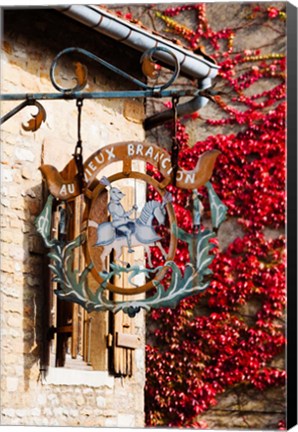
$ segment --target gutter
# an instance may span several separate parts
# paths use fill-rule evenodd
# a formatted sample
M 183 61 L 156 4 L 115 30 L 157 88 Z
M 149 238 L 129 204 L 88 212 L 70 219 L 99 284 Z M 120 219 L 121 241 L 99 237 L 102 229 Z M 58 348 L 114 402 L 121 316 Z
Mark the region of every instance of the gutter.
M 159 47 L 168 49 L 175 55 L 180 66 L 181 75 L 198 80 L 198 90 L 204 90 L 211 87 L 212 83 L 212 78 L 216 77 L 219 67 L 209 56 L 197 55 L 191 51 L 161 37 L 128 21 L 121 19 L 116 16 L 97 6 L 87 5 L 78 5 L 55 6 L 55 9 L 61 12 L 69 17 L 78 21 L 97 32 L 105 35 L 119 42 L 129 46 L 142 53 L 151 48 Z M 207 104 L 208 98 L 201 96 L 198 91 L 198 95 L 191 100 L 177 106 L 177 112 L 178 116 L 193 113 Z M 171 109 L 145 119 L 144 126 L 147 130 L 157 126 L 172 118 L 173 114 Z M 174 61 L 172 56 L 162 51 L 158 51 L 153 55 L 159 60 L 170 67 L 174 66 Z

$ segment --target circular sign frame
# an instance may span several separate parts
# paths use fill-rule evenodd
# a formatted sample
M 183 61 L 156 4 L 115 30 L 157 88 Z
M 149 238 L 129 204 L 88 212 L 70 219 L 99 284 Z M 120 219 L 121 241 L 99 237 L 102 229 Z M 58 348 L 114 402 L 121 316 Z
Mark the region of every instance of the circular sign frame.
M 169 268 L 163 267 L 152 280 L 141 286 L 133 288 L 129 287 L 119 287 L 109 282 L 107 283 L 106 288 L 112 292 L 120 294 L 130 295 L 144 293 L 155 287 L 154 281 L 160 282 L 164 277 Z M 100 274 L 100 270 L 96 264 L 95 254 L 96 254 L 94 242 L 94 231 L 96 228 L 87 224 L 87 236 L 86 259 L 87 265 L 94 264 L 91 272 L 96 281 L 100 283 L 104 281 Z M 148 184 L 152 185 L 157 192 L 163 197 L 164 197 L 166 193 L 165 189 L 161 188 L 159 183 L 149 175 L 138 172 L 132 171 L 127 175 L 123 173 L 118 173 L 108 177 L 109 182 L 112 183 L 118 180 L 125 179 L 133 179 L 142 180 Z M 104 184 L 98 184 L 92 192 L 90 210 L 87 218 L 92 217 L 92 211 L 96 201 L 100 195 L 104 192 L 105 188 Z M 169 249 L 165 261 L 170 261 L 174 260 L 177 246 L 177 238 L 171 230 Z M 169 202 L 164 206 L 166 207 L 170 225 L 176 224 L 176 216 L 171 202 Z

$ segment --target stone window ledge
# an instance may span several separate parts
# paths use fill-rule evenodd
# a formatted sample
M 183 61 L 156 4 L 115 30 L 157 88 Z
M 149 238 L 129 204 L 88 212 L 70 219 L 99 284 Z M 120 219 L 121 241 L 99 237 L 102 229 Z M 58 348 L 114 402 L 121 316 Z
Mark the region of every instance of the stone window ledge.
M 95 387 L 107 387 L 112 389 L 114 385 L 114 377 L 109 375 L 108 372 L 102 371 L 89 371 L 70 369 L 49 367 L 47 377 L 46 375 L 45 385 L 73 385 Z

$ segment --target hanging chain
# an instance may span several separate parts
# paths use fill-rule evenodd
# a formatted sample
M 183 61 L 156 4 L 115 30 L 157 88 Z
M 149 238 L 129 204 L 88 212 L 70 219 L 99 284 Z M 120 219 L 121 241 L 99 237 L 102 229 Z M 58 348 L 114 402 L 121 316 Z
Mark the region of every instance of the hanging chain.
M 76 105 L 78 109 L 78 120 L 77 124 L 78 138 L 77 143 L 75 149 L 75 153 L 73 154 L 77 168 L 78 172 L 78 177 L 80 189 L 81 192 L 84 189 L 85 185 L 84 173 L 83 160 L 82 152 L 83 148 L 82 149 L 81 130 L 81 117 L 83 101 L 82 99 L 78 99 L 76 103 Z
M 179 144 L 178 140 L 177 139 L 177 122 L 178 116 L 177 109 L 177 105 L 179 101 L 179 98 L 175 96 L 172 100 L 172 104 L 174 120 L 174 128 L 172 140 L 171 155 L 171 160 L 173 176 L 173 185 L 176 186 L 176 177 L 178 169 Z

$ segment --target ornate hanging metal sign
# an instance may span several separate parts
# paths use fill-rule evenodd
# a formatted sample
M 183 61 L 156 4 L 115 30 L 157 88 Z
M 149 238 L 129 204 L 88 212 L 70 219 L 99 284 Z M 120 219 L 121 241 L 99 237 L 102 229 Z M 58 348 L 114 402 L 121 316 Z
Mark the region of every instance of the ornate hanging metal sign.
M 58 286 L 56 293 L 59 298 L 81 304 L 88 312 L 107 310 L 115 312 L 121 310 L 133 317 L 141 308 L 147 310 L 160 307 L 175 307 L 180 300 L 203 291 L 208 287 L 209 283 L 205 276 L 211 273 L 209 268 L 214 256 L 209 254 L 214 245 L 209 241 L 216 235 L 214 231 L 200 228 L 201 207 L 197 189 L 202 186 L 207 187 L 213 228 L 218 229 L 226 214 L 226 208 L 216 194 L 210 182 L 213 170 L 219 151 L 215 150 L 205 152 L 200 157 L 194 170 L 187 171 L 178 167 L 174 176 L 171 157 L 167 151 L 149 143 L 139 142 L 125 142 L 109 145 L 100 149 L 88 158 L 82 166 L 81 173 L 76 167 L 76 162 L 73 158 L 61 173 L 51 165 L 42 165 L 40 169 L 45 179 L 50 193 L 44 208 L 36 220 L 36 226 L 50 252 L 51 268 Z M 85 206 L 80 235 L 70 241 L 52 237 L 52 208 L 55 201 L 69 203 L 81 194 L 84 198 Z M 191 234 L 183 230 L 177 223 L 171 194 L 165 188 L 174 182 L 178 188 L 193 190 L 193 220 L 195 228 Z M 128 209 L 123 203 L 124 193 L 118 185 L 120 179 L 132 179 L 135 189 L 139 182 L 150 185 L 157 191 L 159 199 L 147 201 L 139 209 L 135 203 Z M 190 260 L 182 274 L 175 261 L 175 256 L 178 239 L 187 242 Z M 163 179 L 159 182 L 144 172 L 133 171 L 133 160 L 145 161 L 158 169 Z M 165 261 L 158 267 L 152 267 L 150 251 L 152 247 L 158 247 Z M 73 266 L 75 251 L 79 248 L 85 259 L 85 268 L 80 271 Z M 147 254 L 147 266 L 134 259 L 135 249 L 142 246 Z M 122 164 L 120 171 L 107 176 L 107 167 L 115 162 Z M 164 246 L 161 231 L 166 225 L 169 232 L 169 244 Z M 131 300 L 115 301 L 110 293 L 131 296 Z M 118 286 L 115 282 L 119 276 L 125 276 L 129 286 Z M 120 261 L 123 250 L 129 255 L 131 264 Z M 96 288 L 88 286 L 90 277 L 96 282 Z M 141 299 L 135 296 L 142 293 L 146 293 Z M 142 282 L 137 281 L 142 274 Z
M 178 164 L 179 147 L 176 137 L 177 117 L 205 105 L 212 94 L 207 92 L 211 86 L 210 71 L 217 68 L 213 60 L 198 56 L 199 63 L 202 67 L 197 89 L 168 89 L 180 74 L 180 62 L 175 50 L 157 46 L 144 52 L 141 59 L 142 69 L 147 77 L 156 79 L 156 58 L 162 59 L 173 71 L 169 80 L 165 84 L 151 86 L 112 65 L 84 49 L 73 47 L 64 49 L 54 58 L 50 72 L 51 81 L 58 93 L 13 94 L 0 95 L 1 100 L 22 100 L 24 101 L 0 119 L 1 124 L 29 105 L 36 105 L 38 112 L 23 129 L 35 132 L 46 118 L 46 112 L 38 100 L 64 100 L 75 99 L 78 110 L 78 139 L 73 158 L 61 173 L 51 165 L 44 165 L 40 167 L 50 193 L 44 208 L 36 220 L 37 229 L 49 250 L 50 266 L 57 284 L 56 294 L 59 298 L 81 304 L 88 312 L 106 310 L 117 312 L 121 310 L 133 317 L 141 308 L 147 310 L 160 307 L 175 307 L 181 299 L 205 290 L 209 286 L 208 276 L 213 255 L 209 253 L 213 247 L 211 240 L 225 217 L 226 208 L 215 193 L 210 181 L 219 150 L 206 151 L 200 157 L 195 168 L 190 171 L 182 170 Z M 83 163 L 80 128 L 83 99 L 124 98 L 146 97 L 172 97 L 172 108 L 146 119 L 143 126 L 148 129 L 169 120 L 175 120 L 171 155 L 162 148 L 143 142 L 124 142 L 108 145 L 98 150 Z M 55 79 L 56 66 L 63 56 L 84 56 L 136 85 L 141 89 L 109 92 L 83 92 L 87 82 L 87 68 L 77 61 L 75 73 L 77 84 L 72 88 L 61 87 Z M 179 188 L 193 190 L 193 233 L 187 232 L 177 225 L 172 197 L 166 187 L 172 184 Z M 139 182 L 143 183 L 143 195 L 147 184 L 156 190 L 156 199 L 145 202 L 139 207 L 135 201 L 131 205 L 123 201 L 124 195 L 120 180 L 131 182 L 136 197 Z M 203 186 L 207 188 L 209 197 L 213 230 L 201 229 L 201 206 L 197 189 Z M 79 221 L 80 228 L 68 236 L 67 223 L 71 217 L 71 210 L 78 197 L 84 198 L 84 215 Z M 179 239 L 188 244 L 189 262 L 182 273 L 174 260 Z M 135 168 L 133 164 L 134 160 L 150 164 L 159 171 L 161 180 L 157 180 Z M 157 268 L 152 265 L 151 252 L 157 248 L 162 258 Z M 139 259 L 136 250 L 140 248 L 146 252 L 147 262 Z M 190 101 L 179 104 L 179 97 L 192 96 Z M 54 227 L 53 218 L 57 222 L 57 208 L 59 208 L 59 227 Z M 84 266 L 77 268 L 78 256 L 83 258 Z M 117 284 L 120 275 L 123 284 Z M 167 230 L 168 245 L 164 234 Z

